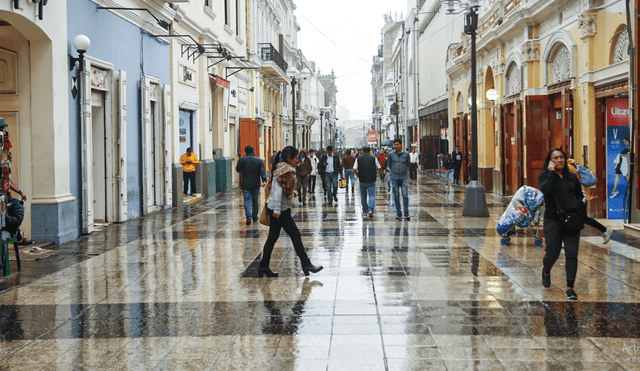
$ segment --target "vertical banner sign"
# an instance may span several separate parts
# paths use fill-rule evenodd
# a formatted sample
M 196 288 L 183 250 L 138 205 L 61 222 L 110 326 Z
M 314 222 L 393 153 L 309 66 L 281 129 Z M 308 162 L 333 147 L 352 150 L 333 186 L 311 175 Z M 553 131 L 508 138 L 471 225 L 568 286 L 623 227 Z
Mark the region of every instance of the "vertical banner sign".
M 377 143 L 377 131 L 375 130 L 368 130 L 367 135 L 369 144 L 376 143 Z
M 625 216 L 623 207 L 626 203 L 624 197 L 629 179 L 629 163 L 628 159 L 629 145 L 629 119 L 628 98 L 612 98 L 606 100 L 607 114 L 606 112 L 607 135 L 607 175 L 608 219 L 621 219 Z

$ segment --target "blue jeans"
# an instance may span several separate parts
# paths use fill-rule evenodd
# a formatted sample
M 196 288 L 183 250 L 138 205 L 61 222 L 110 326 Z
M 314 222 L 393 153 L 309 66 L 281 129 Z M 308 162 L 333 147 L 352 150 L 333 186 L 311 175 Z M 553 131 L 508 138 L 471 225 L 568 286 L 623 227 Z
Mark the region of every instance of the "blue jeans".
M 409 216 L 408 205 L 408 179 L 402 180 L 392 180 L 393 190 L 394 199 L 397 213 L 397 216 L 401 217 L 402 215 L 401 210 L 399 192 L 400 194 L 399 188 L 402 187 L 402 194 L 403 198 L 404 210 L 405 217 Z
M 354 171 L 351 169 L 345 169 L 344 172 L 345 177 L 346 181 L 346 189 L 347 187 L 348 189 L 350 182 L 352 186 L 355 185 L 354 180 Z
M 325 190 L 327 197 L 331 200 L 337 197 L 338 187 L 338 175 L 335 173 L 326 173 L 325 176 L 325 185 L 326 189 Z
M 259 198 L 260 188 L 252 190 L 243 190 L 244 202 L 244 207 L 245 211 L 246 219 L 249 220 L 257 221 L 259 217 L 258 211 L 259 205 Z
M 454 175 L 454 169 L 447 169 L 445 173 L 445 185 L 448 185 L 449 181 L 449 178 L 451 178 L 451 182 L 453 186 L 454 179 L 453 177 Z
M 365 183 L 360 181 L 360 192 L 362 209 L 364 214 L 375 211 L 375 182 Z M 368 192 L 368 197 L 366 196 Z

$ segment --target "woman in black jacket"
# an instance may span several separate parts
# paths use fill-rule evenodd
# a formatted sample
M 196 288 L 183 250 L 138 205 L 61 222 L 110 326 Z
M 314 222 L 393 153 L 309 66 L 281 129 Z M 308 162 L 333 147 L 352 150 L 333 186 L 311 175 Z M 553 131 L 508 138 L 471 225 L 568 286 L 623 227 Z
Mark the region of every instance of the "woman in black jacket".
M 577 300 L 577 295 L 574 290 L 574 286 L 577 269 L 580 234 L 580 229 L 570 229 L 563 225 L 558 214 L 557 202 L 563 211 L 569 213 L 580 213 L 583 209 L 582 200 L 583 196 L 580 182 L 576 175 L 568 171 L 566 164 L 567 155 L 561 149 L 553 148 L 546 155 L 545 163 L 549 166 L 538 177 L 538 182 L 540 189 L 544 195 L 545 204 L 544 223 L 544 230 L 546 242 L 546 252 L 543 259 L 542 276 L 542 285 L 547 288 L 551 286 L 550 271 L 558 258 L 564 243 L 566 262 L 566 276 L 567 284 L 566 297 L 571 300 Z

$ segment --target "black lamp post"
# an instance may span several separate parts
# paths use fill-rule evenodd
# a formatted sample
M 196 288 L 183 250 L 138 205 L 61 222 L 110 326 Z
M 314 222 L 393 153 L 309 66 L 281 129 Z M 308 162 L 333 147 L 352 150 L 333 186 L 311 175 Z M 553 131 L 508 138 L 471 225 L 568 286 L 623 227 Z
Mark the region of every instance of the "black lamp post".
M 464 32 L 471 37 L 471 95 L 471 140 L 472 144 L 471 165 L 471 182 L 467 187 L 465 193 L 465 200 L 462 215 L 470 217 L 489 217 L 489 211 L 486 202 L 485 190 L 478 180 L 478 138 L 477 133 L 478 129 L 477 114 L 477 96 L 476 73 L 476 33 L 478 22 L 478 10 L 480 5 L 478 0 L 468 0 L 466 6 L 468 12 L 465 15 L 465 21 Z M 454 4 L 459 2 L 459 0 L 446 0 L 447 4 L 447 14 L 454 14 Z
M 292 66 L 287 70 L 287 75 L 291 78 L 292 110 L 292 114 L 293 136 L 293 147 L 297 148 L 297 139 L 296 116 L 296 87 L 299 83 L 301 79 L 304 80 L 309 76 L 310 72 L 307 68 L 304 68 L 300 74 L 297 69 Z

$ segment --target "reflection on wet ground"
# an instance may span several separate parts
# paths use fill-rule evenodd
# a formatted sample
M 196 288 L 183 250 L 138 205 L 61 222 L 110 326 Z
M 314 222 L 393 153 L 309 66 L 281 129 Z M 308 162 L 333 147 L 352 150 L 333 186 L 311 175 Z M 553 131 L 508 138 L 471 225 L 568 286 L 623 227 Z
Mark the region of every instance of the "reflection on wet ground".
M 296 207 L 294 215 L 313 263 L 326 267 L 321 273 L 305 278 L 285 232 L 272 255 L 272 269 L 281 273 L 278 278 L 257 278 L 257 264 L 268 230 L 259 224 L 245 225 L 241 194 L 237 190 L 181 208 L 175 208 L 116 225 L 55 248 L 61 253 L 42 261 L 24 263 L 22 273 L 0 280 L 0 369 L 246 370 L 251 369 L 278 370 L 627 370 L 640 369 L 640 251 L 640 241 L 617 230 L 607 246 L 597 231 L 588 228 L 583 233 L 576 290 L 581 300 L 572 303 L 564 299 L 563 257 L 552 272 L 552 288 L 543 289 L 538 279 L 543 251 L 525 236 L 514 236 L 508 246 L 502 246 L 494 228 L 509 200 L 489 195 L 490 219 L 461 218 L 464 188 L 446 189 L 437 179 L 426 176 L 410 186 L 411 221 L 396 221 L 392 196 L 379 187 L 377 194 L 377 213 L 373 219 L 362 218 L 359 195 L 340 193 L 338 206 L 325 205 L 319 192 L 312 196 L 306 207 Z

